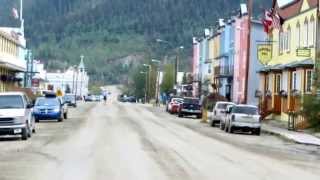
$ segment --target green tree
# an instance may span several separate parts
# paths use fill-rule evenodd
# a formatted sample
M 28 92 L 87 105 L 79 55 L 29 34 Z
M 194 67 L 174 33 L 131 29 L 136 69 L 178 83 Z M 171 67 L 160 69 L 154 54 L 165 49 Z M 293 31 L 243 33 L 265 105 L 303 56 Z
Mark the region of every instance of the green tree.
M 167 93 L 168 93 L 173 89 L 174 85 L 174 75 L 175 77 L 174 70 L 174 66 L 171 64 L 166 64 L 164 68 L 163 83 L 162 81 L 161 87 L 161 91 Z
M 301 111 L 302 115 L 306 118 L 310 126 L 315 128 L 318 130 L 320 130 L 320 102 L 319 98 L 315 97 L 315 95 L 303 95 L 303 101 L 302 105 L 303 107 Z

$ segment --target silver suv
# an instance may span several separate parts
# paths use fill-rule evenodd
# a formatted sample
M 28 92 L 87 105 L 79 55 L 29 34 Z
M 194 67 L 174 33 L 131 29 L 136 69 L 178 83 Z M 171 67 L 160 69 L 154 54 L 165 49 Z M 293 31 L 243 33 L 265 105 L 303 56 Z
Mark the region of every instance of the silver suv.
M 27 96 L 22 92 L 8 92 L 4 93 L 0 93 L 0 135 L 21 135 L 22 140 L 26 140 L 31 137 L 32 133 L 35 133 L 35 121 L 33 115 L 33 105 Z

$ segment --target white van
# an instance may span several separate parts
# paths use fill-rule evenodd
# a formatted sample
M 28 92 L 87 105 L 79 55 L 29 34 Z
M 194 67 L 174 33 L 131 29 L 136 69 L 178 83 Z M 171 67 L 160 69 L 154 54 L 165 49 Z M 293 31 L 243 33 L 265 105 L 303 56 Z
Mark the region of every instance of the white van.
M 33 105 L 26 95 L 22 92 L 7 92 L 3 93 L 0 93 L 0 135 L 21 135 L 22 140 L 27 140 L 35 131 L 35 120 L 33 116 Z

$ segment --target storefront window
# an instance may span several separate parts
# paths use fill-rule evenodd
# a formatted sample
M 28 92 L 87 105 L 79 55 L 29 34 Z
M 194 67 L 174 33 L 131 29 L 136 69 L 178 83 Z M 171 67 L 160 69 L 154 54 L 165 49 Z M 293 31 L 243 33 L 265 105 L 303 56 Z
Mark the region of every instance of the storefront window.
M 312 90 L 312 70 L 307 70 L 306 73 L 306 88 L 305 86 L 306 92 L 311 92 Z

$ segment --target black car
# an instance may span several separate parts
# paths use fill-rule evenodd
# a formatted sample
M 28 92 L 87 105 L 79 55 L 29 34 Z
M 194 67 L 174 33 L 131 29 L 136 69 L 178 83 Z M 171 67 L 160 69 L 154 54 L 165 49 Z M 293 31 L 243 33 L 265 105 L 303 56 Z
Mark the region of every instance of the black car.
M 202 118 L 202 113 L 201 109 L 200 100 L 196 98 L 183 98 L 183 101 L 180 105 L 178 112 L 178 116 L 180 117 L 194 115 L 198 118 Z
M 125 99 L 126 102 L 135 103 L 137 102 L 137 100 L 135 96 L 130 96 L 126 98 Z

